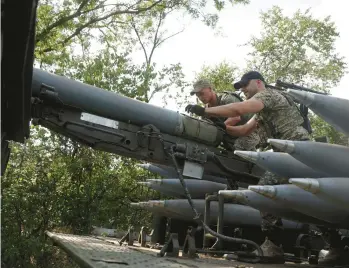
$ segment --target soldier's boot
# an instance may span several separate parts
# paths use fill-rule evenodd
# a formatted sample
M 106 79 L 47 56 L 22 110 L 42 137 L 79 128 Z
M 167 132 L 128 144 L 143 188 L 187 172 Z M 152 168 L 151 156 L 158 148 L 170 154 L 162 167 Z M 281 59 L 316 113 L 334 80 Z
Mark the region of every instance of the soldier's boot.
M 263 262 L 271 263 L 276 264 L 281 264 L 285 263 L 284 254 L 284 252 L 282 248 L 278 246 L 271 240 L 267 237 L 266 237 L 264 242 L 260 247 L 263 253 L 263 257 L 262 258 Z M 256 249 L 255 251 L 251 252 L 254 253 L 256 255 L 258 254 Z
M 348 251 L 343 249 L 344 248 L 330 248 L 330 250 L 326 253 L 324 257 L 319 257 L 318 264 L 321 265 L 328 266 L 332 267 L 336 265 L 344 266 L 348 266 L 349 264 L 349 253 Z

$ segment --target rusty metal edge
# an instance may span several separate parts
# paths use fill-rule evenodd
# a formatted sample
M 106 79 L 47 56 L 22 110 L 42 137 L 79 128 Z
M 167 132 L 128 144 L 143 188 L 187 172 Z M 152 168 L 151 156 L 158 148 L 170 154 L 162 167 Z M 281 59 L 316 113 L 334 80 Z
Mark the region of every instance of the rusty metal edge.
M 68 247 L 62 242 L 60 240 L 55 234 L 48 231 L 45 231 L 45 234 L 55 243 L 53 244 L 59 247 L 65 251 L 80 267 L 85 268 L 94 268 L 96 267 L 92 266 L 88 263 L 87 263 L 85 259 L 79 257 L 79 255 L 77 255 Z

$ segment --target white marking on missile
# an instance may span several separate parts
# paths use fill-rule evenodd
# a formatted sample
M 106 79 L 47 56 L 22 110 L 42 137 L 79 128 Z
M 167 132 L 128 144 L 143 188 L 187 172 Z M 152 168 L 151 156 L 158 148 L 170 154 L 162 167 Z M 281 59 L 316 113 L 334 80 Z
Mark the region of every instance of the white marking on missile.
M 279 149 L 284 152 L 289 153 L 293 153 L 295 150 L 295 143 L 294 145 L 293 141 L 286 140 L 272 139 L 268 139 L 267 142 L 269 143 L 278 149 Z
M 293 179 L 289 179 L 289 182 L 297 186 L 306 191 L 310 192 L 314 194 L 318 193 L 320 190 L 320 185 L 318 181 L 319 180 L 307 178 L 291 178 Z
M 85 121 L 96 124 L 111 128 L 116 129 L 118 129 L 119 123 L 118 121 L 117 121 L 102 117 L 87 113 L 82 112 L 81 115 L 80 119 L 84 121 Z

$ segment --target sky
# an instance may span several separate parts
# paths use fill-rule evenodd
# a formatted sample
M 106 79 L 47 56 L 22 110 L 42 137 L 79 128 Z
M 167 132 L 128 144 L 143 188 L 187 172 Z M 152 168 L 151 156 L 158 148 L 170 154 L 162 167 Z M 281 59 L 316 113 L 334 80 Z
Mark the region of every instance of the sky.
M 311 7 L 311 14 L 317 18 L 324 18 L 331 15 L 331 19 L 335 24 L 340 35 L 336 42 L 336 47 L 337 51 L 340 55 L 345 57 L 345 61 L 349 63 L 349 31 L 348 27 L 349 23 L 348 15 L 346 10 L 343 6 L 343 0 L 254 0 L 250 0 L 250 4 L 246 5 L 238 5 L 226 7 L 220 14 L 220 18 L 216 30 L 206 26 L 201 22 L 197 20 L 187 20 L 181 17 L 177 17 L 173 16 L 168 18 L 166 26 L 169 30 L 169 34 L 173 33 L 181 29 L 185 23 L 185 31 L 165 42 L 157 49 L 154 55 L 154 60 L 158 65 L 162 65 L 180 62 L 182 64 L 187 80 L 192 81 L 195 75 L 195 72 L 199 72 L 203 65 L 214 65 L 224 60 L 234 63 L 244 68 L 249 48 L 240 46 L 247 42 L 253 35 L 258 37 L 261 30 L 260 19 L 259 15 L 261 11 L 266 11 L 276 5 L 283 9 L 283 13 L 290 16 L 298 10 L 304 11 Z M 336 88 L 331 89 L 331 94 L 338 97 L 349 99 L 349 74 L 346 74 Z M 134 60 L 140 62 L 145 61 L 141 50 L 134 55 Z M 158 102 L 161 98 L 160 93 L 153 98 L 152 103 Z M 169 102 L 166 108 L 173 109 L 176 107 L 174 102 Z M 195 101 L 195 96 L 189 100 Z

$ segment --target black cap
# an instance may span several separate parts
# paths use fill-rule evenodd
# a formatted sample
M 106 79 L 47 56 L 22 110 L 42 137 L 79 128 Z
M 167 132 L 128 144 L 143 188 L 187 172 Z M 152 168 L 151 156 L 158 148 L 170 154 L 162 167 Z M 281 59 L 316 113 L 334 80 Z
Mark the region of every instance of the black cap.
M 245 86 L 249 83 L 249 81 L 254 79 L 258 79 L 264 82 L 265 83 L 264 77 L 258 72 L 256 71 L 251 71 L 244 74 L 239 82 L 234 83 L 234 87 L 235 89 L 239 89 Z

